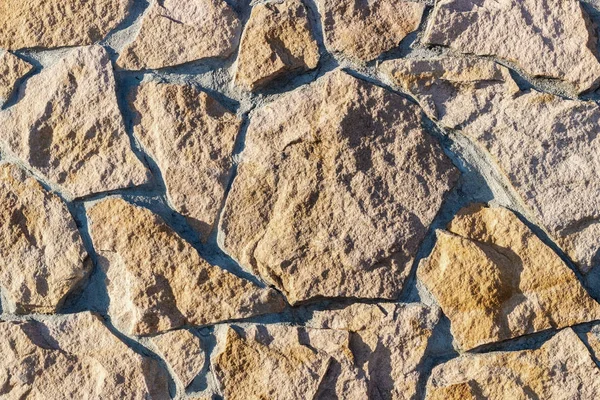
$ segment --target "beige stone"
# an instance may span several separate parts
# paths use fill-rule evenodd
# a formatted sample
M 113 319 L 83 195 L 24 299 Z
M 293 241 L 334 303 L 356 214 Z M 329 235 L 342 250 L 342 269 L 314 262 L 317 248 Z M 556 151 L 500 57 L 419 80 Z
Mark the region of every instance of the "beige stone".
M 124 19 L 127 13 L 131 0 L 92 0 L 88 1 L 74 0 L 3 0 L 0 4 L 0 48 L 11 50 L 39 47 L 48 48 L 57 47 L 89 45 L 102 39 Z
M 438 301 L 445 315 L 450 319 L 452 332 L 457 343 L 461 349 L 468 350 L 483 344 L 500 341 L 551 328 L 560 328 L 600 318 L 600 305 L 588 295 L 571 269 L 522 222 L 510 211 L 504 208 L 475 205 L 460 211 L 449 224 L 446 231 L 438 231 L 436 244 L 430 256 L 421 262 L 417 271 L 417 276 Z
M 158 336 L 153 337 L 151 341 L 157 348 L 159 353 L 166 361 L 185 388 L 189 385 L 203 368 L 205 361 L 205 355 L 202 349 L 200 339 L 185 329 L 167 332 Z
M 163 400 L 170 399 L 165 372 L 154 359 L 137 354 L 113 335 L 98 316 L 86 312 L 55 317 L 42 322 L 32 321 L 23 322 L 9 321 L 0 322 L 0 397 L 7 399 L 57 400 L 62 399 L 144 399 Z
M 270 3 L 254 5 L 249 20 L 246 25 L 242 36 L 235 75 L 236 84 L 251 90 L 265 85 L 277 78 L 296 72 L 302 72 L 316 68 L 319 58 L 319 51 L 317 43 L 312 34 L 306 8 L 301 0 L 286 0 L 281 3 Z
M 134 133 L 159 166 L 167 188 L 168 199 L 174 209 L 186 217 L 190 223 L 206 239 L 215 223 L 222 204 L 233 161 L 231 157 L 236 137 L 240 128 L 241 120 L 225 109 L 213 98 L 189 85 L 162 84 L 150 82 L 144 83 L 135 90 L 130 103 L 135 112 L 134 125 Z
M 422 129 L 420 110 L 402 97 L 336 70 L 302 89 L 287 94 L 253 113 L 247 134 L 244 152 L 220 222 L 219 241 L 224 249 L 243 266 L 282 291 L 292 304 L 317 297 L 397 298 L 419 246 L 445 195 L 457 180 L 458 173 L 435 140 Z
M 205 261 L 192 246 L 180 237 L 157 215 L 146 209 L 131 204 L 119 198 L 111 197 L 94 204 L 87 211 L 93 244 L 106 277 L 108 295 L 110 299 L 109 314 L 113 323 L 127 334 L 142 335 L 161 332 L 187 325 L 204 325 L 231 319 L 239 319 L 262 314 L 281 311 L 285 305 L 279 294 L 270 288 L 260 288 L 249 282 Z
M 416 398 L 421 372 L 420 366 L 427 354 L 426 349 L 435 326 L 439 318 L 439 310 L 429 308 L 420 304 L 394 304 L 390 303 L 372 304 L 363 304 L 357 303 L 338 310 L 327 310 L 315 312 L 312 319 L 306 325 L 314 328 L 346 331 L 353 335 L 350 343 L 356 343 L 351 347 L 356 365 L 366 373 L 368 378 L 368 397 L 337 397 L 346 398 L 390 399 L 395 400 Z
M 402 86 L 417 98 L 426 112 L 446 128 L 458 130 L 478 143 L 489 152 L 539 222 L 578 265 L 584 273 L 599 263 L 600 246 L 597 239 L 600 232 L 600 165 L 598 158 L 600 143 L 597 133 L 600 111 L 594 102 L 575 101 L 532 90 L 521 92 L 511 78 L 507 69 L 487 60 L 449 58 L 433 60 L 397 60 L 384 63 L 382 68 L 395 83 Z
M 600 64 L 597 57 L 596 44 L 597 38 L 592 24 L 584 11 L 580 2 L 576 0 L 551 0 L 543 1 L 533 0 L 511 1 L 479 0 L 439 0 L 436 5 L 425 34 L 423 41 L 427 43 L 447 46 L 462 53 L 495 56 L 515 63 L 529 75 L 565 80 L 573 84 L 578 92 L 596 88 L 600 82 Z
M 454 400 L 477 399 L 499 400 L 512 399 L 554 399 L 575 400 L 594 399 L 600 397 L 600 372 L 592 359 L 586 347 L 571 329 L 567 328 L 557 334 L 538 349 L 509 352 L 492 352 L 484 354 L 465 354 L 434 368 L 426 389 L 426 400 Z
M 241 32 L 241 22 L 233 9 L 223 0 L 164 0 L 154 1 L 143 18 L 141 27 L 135 39 L 123 49 L 117 61 L 117 65 L 125 69 L 135 70 L 164 68 L 202 59 L 215 58 L 225 58 L 232 54 L 237 46 Z
M 383 53 L 396 47 L 410 33 L 416 30 L 419 26 L 426 6 L 419 2 L 387 0 L 369 1 L 343 0 L 317 0 L 318 7 L 320 12 L 327 47 L 330 51 L 339 52 L 348 57 L 364 61 L 371 61 Z
M 18 82 L 33 69 L 32 65 L 9 52 L 0 50 L 0 107 L 11 96 L 15 89 Z
M 150 176 L 148 171 L 132 151 L 117 101 L 111 62 L 105 50 L 99 45 L 72 50 L 67 56 L 28 80 L 17 104 L 0 113 L 0 143 L 11 154 L 27 163 L 30 168 L 52 185 L 57 186 L 66 198 L 78 198 L 96 193 L 139 185 L 148 182 Z
M 60 307 L 65 297 L 84 277 L 89 271 L 87 255 L 75 223 L 65 205 L 59 197 L 47 191 L 33 178 L 13 164 L 0 163 L 0 280 L 5 300 L 3 304 L 4 311 L 20 313 L 53 313 Z

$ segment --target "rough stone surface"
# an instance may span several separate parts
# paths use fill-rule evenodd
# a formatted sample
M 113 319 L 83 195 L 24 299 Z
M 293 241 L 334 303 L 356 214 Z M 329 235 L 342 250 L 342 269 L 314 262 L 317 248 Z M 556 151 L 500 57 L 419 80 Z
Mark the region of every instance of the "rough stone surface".
M 281 311 L 284 304 L 280 296 L 271 289 L 258 287 L 249 282 L 205 261 L 192 246 L 180 237 L 158 216 L 148 210 L 131 204 L 119 198 L 112 197 L 95 204 L 87 212 L 90 223 L 90 231 L 95 249 L 99 257 L 99 262 L 106 274 L 107 289 L 110 300 L 109 313 L 114 324 L 127 334 L 140 335 L 156 333 L 187 325 L 204 325 L 231 319 L 238 319 L 271 312 L 275 313 Z
M 570 100 L 534 90 L 520 91 L 507 69 L 487 60 L 449 58 L 436 60 L 387 61 L 382 67 L 396 84 L 403 86 L 417 98 L 426 112 L 446 128 L 459 130 L 485 148 L 493 157 L 523 200 L 551 235 L 585 273 L 599 262 L 600 247 L 597 240 L 600 229 L 600 181 L 596 178 L 600 173 L 600 139 L 597 134 L 600 111 L 594 102 Z
M 184 387 L 188 386 L 202 369 L 205 362 L 205 354 L 201 347 L 200 339 L 195 336 L 187 330 L 178 330 L 165 333 L 161 335 L 153 337 L 151 341 L 157 348 L 159 352 L 166 361 Z
M 241 41 L 235 76 L 236 84 L 251 90 L 265 85 L 277 78 L 288 75 L 293 72 L 302 72 L 316 67 L 319 60 L 319 51 L 317 43 L 312 34 L 306 8 L 301 0 L 287 0 L 282 3 L 273 3 L 259 4 L 253 7 L 249 20 L 244 29 Z
M 437 2 L 423 40 L 428 43 L 448 46 L 460 52 L 485 56 L 490 55 L 514 62 L 528 74 L 564 80 L 573 84 L 579 92 L 596 88 L 600 82 L 600 64 L 597 57 L 596 44 L 597 38 L 592 25 L 584 11 L 581 3 L 576 0 L 534 0 L 512 1 L 477 0 L 442 0 Z
M 9 52 L 0 50 L 0 106 L 2 106 L 6 100 L 10 97 L 20 79 L 29 73 L 33 68 L 33 66 L 25 61 L 14 55 Z
M 398 46 L 405 37 L 419 27 L 425 7 L 422 3 L 406 1 L 385 0 L 373 1 L 339 0 L 317 0 L 327 46 L 330 51 L 339 52 L 347 57 L 367 62 L 374 59 L 383 53 Z
M 501 400 L 508 399 L 567 399 L 580 400 L 598 398 L 600 394 L 600 372 L 592 359 L 586 347 L 571 329 L 567 328 L 557 334 L 538 349 L 509 352 L 493 352 L 486 354 L 466 354 L 442 364 L 434 369 L 427 385 L 426 400 L 454 400 L 477 399 Z
M 155 360 L 136 353 L 112 334 L 98 316 L 86 312 L 62 316 L 40 322 L 34 321 L 21 322 L 11 321 L 0 321 L 0 397 L 8 399 L 109 399 L 150 399 L 163 400 L 170 399 L 166 375 Z
M 600 318 L 600 305 L 588 295 L 577 279 L 573 271 L 522 222 L 510 211 L 504 208 L 475 205 L 461 210 L 449 224 L 446 231 L 437 231 L 437 243 L 430 256 L 421 262 L 417 271 L 418 277 L 432 293 L 451 322 L 452 333 L 460 348 L 466 350 L 488 343 L 500 341 L 550 328 L 560 328 Z
M 55 64 L 28 80 L 24 91 L 20 94 L 18 103 L 0 113 L 0 143 L 8 152 L 27 163 L 30 168 L 45 179 L 49 184 L 58 186 L 66 197 L 76 198 L 100 192 L 129 187 L 146 183 L 149 178 L 149 172 L 132 152 L 115 95 L 115 85 L 110 60 L 105 50 L 100 45 L 75 49 Z
M 390 92 L 336 70 L 306 87 L 286 95 L 255 112 L 248 128 L 244 153 L 221 219 L 219 239 L 224 249 L 245 267 L 282 291 L 292 303 L 323 296 L 335 297 L 395 298 L 399 294 L 420 243 L 439 208 L 445 193 L 453 186 L 459 174 L 437 143 L 422 129 L 419 110 L 406 100 Z
M 124 19 L 127 13 L 131 0 L 93 0 L 88 1 L 74 0 L 3 0 L 0 4 L 0 48 L 11 50 L 40 47 L 45 48 L 89 45 L 102 39 Z
M 62 303 L 65 297 L 82 279 L 88 272 L 87 254 L 76 226 L 65 204 L 55 195 L 46 191 L 37 181 L 13 164 L 0 163 L 0 280 L 5 300 L 2 305 L 6 310 L 19 313 L 54 313 Z
M 150 82 L 141 84 L 133 94 L 131 104 L 136 113 L 134 123 L 134 133 L 160 168 L 166 185 L 169 199 L 175 210 L 187 217 L 190 223 L 205 239 L 212 229 L 221 208 L 233 161 L 231 157 L 235 141 L 242 121 L 224 108 L 213 98 L 189 85 L 175 85 Z
M 186 63 L 197 60 L 211 58 L 225 58 L 233 53 L 238 43 L 241 32 L 241 22 L 233 9 L 223 0 L 164 0 L 160 2 L 155 1 L 144 16 L 140 30 L 134 40 L 123 49 L 117 61 L 117 65 L 125 69 L 133 70 L 162 68 Z

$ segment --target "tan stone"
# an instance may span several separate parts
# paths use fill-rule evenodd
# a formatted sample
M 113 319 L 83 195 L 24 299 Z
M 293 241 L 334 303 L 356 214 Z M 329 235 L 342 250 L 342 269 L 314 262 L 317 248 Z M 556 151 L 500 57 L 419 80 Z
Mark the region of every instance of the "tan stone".
M 348 57 L 364 61 L 370 61 L 399 45 L 404 38 L 419 27 L 425 7 L 422 3 L 407 1 L 384 0 L 372 1 L 340 0 L 317 0 L 327 46 L 330 51 L 339 52 Z
M 135 39 L 123 49 L 117 61 L 117 65 L 125 69 L 133 70 L 162 68 L 181 64 L 197 60 L 211 58 L 226 58 L 234 52 L 238 43 L 241 32 L 241 22 L 233 9 L 223 0 L 165 0 L 154 1 L 143 18 L 141 27 Z
M 543 1 L 533 0 L 511 1 L 479 0 L 441 0 L 437 2 L 423 41 L 427 43 L 447 46 L 460 52 L 487 56 L 492 55 L 515 63 L 528 74 L 564 80 L 573 84 L 579 93 L 596 87 L 600 82 L 600 66 L 595 48 L 597 39 L 593 27 L 578 0 L 551 0 Z
M 294 72 L 301 72 L 316 68 L 319 58 L 319 51 L 317 43 L 312 34 L 306 8 L 301 0 L 286 0 L 281 3 L 269 3 L 255 5 L 252 9 L 250 17 L 242 36 L 235 75 L 236 84 L 251 90 L 265 85 L 277 78 L 288 75 Z
M 352 77 L 340 71 L 335 71 L 307 86 L 285 95 L 253 113 L 246 137 L 246 146 L 220 222 L 219 241 L 225 251 L 247 268 L 281 290 L 292 304 L 317 297 L 397 298 L 420 243 L 439 208 L 443 198 L 457 179 L 458 173 L 435 140 L 422 129 L 420 111 L 400 96 Z
M 448 58 L 435 60 L 397 60 L 384 63 L 383 69 L 397 85 L 402 85 L 417 98 L 426 112 L 446 128 L 457 129 L 477 142 L 490 153 L 510 182 L 541 224 L 578 265 L 585 273 L 599 262 L 600 246 L 597 239 L 600 232 L 600 165 L 598 158 L 600 143 L 597 133 L 600 111 L 594 102 L 575 101 L 532 90 L 521 92 L 505 68 L 486 60 Z
M 149 179 L 149 172 L 132 152 L 117 101 L 111 62 L 105 50 L 100 45 L 75 49 L 61 60 L 29 79 L 18 103 L 0 113 L 0 142 L 8 152 L 27 163 L 29 167 L 52 185 L 56 185 L 67 198 L 76 198 L 100 192 L 129 187 L 146 183 Z
M 106 274 L 107 289 L 110 300 L 109 314 L 113 323 L 127 334 L 140 335 L 156 333 L 187 325 L 204 325 L 231 319 L 238 319 L 282 310 L 284 306 L 283 299 L 271 288 L 260 288 L 204 260 L 191 245 L 178 236 L 159 216 L 146 209 L 128 203 L 120 198 L 112 197 L 99 202 L 87 209 L 91 236 L 101 265 Z
M 65 205 L 59 197 L 47 191 L 33 178 L 13 164 L 0 163 L 0 281 L 5 299 L 3 303 L 4 311 L 20 313 L 53 313 L 60 307 L 65 297 L 87 274 L 90 266 L 87 261 L 87 255 L 75 223 Z
M 9 52 L 0 50 L 0 107 L 11 96 L 19 80 L 29 73 L 33 68 L 33 66 L 25 61 L 14 55 Z
M 327 310 L 315 312 L 312 319 L 306 325 L 315 328 L 348 331 L 353 337 L 350 343 L 357 343 L 351 347 L 356 365 L 366 372 L 368 379 L 368 397 L 337 397 L 340 398 L 401 399 L 411 399 L 416 396 L 421 372 L 420 366 L 426 355 L 426 349 L 434 328 L 439 318 L 439 311 L 420 304 L 398 304 L 384 303 L 371 305 L 357 303 L 339 310 Z
M 65 399 L 119 399 L 128 398 L 135 399 L 150 398 L 154 400 L 167 400 L 169 396 L 165 372 L 154 359 L 137 354 L 113 335 L 97 316 L 86 312 L 55 317 L 42 322 L 32 321 L 23 322 L 9 321 L 0 322 L 0 397 L 10 399 L 54 400 Z
M 89 45 L 102 39 L 125 18 L 131 0 L 95 0 L 91 1 L 71 0 L 3 0 L 0 4 L 0 48 L 11 50 L 38 47 L 56 47 Z
M 510 211 L 504 208 L 475 205 L 460 211 L 447 227 L 448 231 L 438 231 L 436 244 L 430 256 L 421 262 L 417 271 L 417 276 L 438 301 L 444 313 L 451 320 L 451 329 L 455 339 L 461 349 L 468 350 L 483 344 L 504 340 L 551 328 L 560 328 L 600 318 L 600 305 L 588 295 L 571 269 L 522 222 Z
M 241 124 L 241 120 L 225 109 L 215 100 L 205 93 L 187 85 L 163 84 L 151 82 L 140 85 L 134 92 L 130 103 L 135 111 L 134 126 L 134 133 L 159 166 L 167 188 L 168 199 L 174 209 L 186 217 L 190 223 L 206 239 L 215 223 L 222 204 L 233 161 L 231 157 L 235 140 Z
M 164 358 L 184 387 L 188 386 L 202 369 L 205 362 L 205 354 L 201 347 L 200 339 L 186 330 L 175 330 L 152 338 L 151 341 L 158 349 L 159 354 Z
M 509 352 L 494 352 L 483 354 L 465 354 L 434 368 L 426 389 L 426 400 L 454 400 L 477 399 L 499 400 L 514 399 L 564 399 L 575 400 L 594 399 L 600 397 L 600 372 L 592 359 L 586 347 L 571 329 L 567 328 L 542 345 L 540 349 Z

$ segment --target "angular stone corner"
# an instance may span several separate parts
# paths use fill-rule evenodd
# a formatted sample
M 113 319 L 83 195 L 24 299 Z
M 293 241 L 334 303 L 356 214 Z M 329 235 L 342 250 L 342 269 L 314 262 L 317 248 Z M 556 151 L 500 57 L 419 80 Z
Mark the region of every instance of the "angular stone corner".
M 189 386 L 197 375 L 202 371 L 205 363 L 205 355 L 202 349 L 200 339 L 187 330 L 181 329 L 180 330 L 172 331 L 156 336 L 150 339 L 151 343 L 156 347 L 159 353 L 166 361 L 175 374 L 176 378 L 180 381 L 184 388 Z
M 9 52 L 0 50 L 0 108 L 8 100 L 15 90 L 18 82 L 33 69 L 32 65 Z

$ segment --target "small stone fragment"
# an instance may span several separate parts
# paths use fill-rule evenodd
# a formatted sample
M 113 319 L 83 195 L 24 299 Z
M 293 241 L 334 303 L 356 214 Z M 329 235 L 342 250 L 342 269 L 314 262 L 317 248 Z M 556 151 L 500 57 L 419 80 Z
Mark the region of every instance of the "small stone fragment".
M 247 281 L 206 262 L 192 246 L 180 237 L 157 215 L 146 209 L 131 204 L 119 198 L 113 197 L 98 202 L 87 211 L 92 240 L 99 257 L 99 261 L 106 274 L 107 288 L 110 303 L 108 311 L 114 325 L 127 334 L 142 335 L 162 332 L 186 325 L 204 325 L 232 319 L 239 319 L 262 314 L 280 312 L 284 307 L 284 302 L 276 292 L 269 288 L 260 288 Z
M 5 300 L 3 304 L 4 311 L 22 314 L 27 313 L 52 313 L 57 311 L 66 296 L 88 273 L 87 255 L 75 223 L 65 205 L 59 197 L 47 191 L 33 178 L 14 164 L 0 163 L 0 285 L 3 289 Z
M 145 184 L 150 178 L 149 172 L 132 152 L 115 93 L 115 85 L 110 58 L 100 45 L 75 49 L 60 61 L 29 79 L 16 104 L 0 113 L 0 143 L 13 155 L 27 163 L 32 170 L 46 179 L 49 184 L 58 186 L 65 197 L 77 198 L 101 192 Z
M 42 322 L 32 321 L 23 322 L 11 321 L 0 321 L 0 397 L 10 399 L 121 399 L 125 398 L 163 400 L 170 399 L 165 372 L 154 359 L 137 354 L 113 335 L 98 316 L 87 312 L 53 317 Z
M 183 385 L 183 387 L 187 387 L 202 369 L 205 362 L 205 354 L 201 347 L 200 339 L 186 330 L 169 331 L 163 334 L 152 338 L 151 342 L 157 347 L 160 354 L 166 361 L 174 372 Z
M 372 1 L 340 0 L 316 0 L 320 11 L 327 46 L 331 51 L 339 52 L 348 57 L 358 59 L 365 62 L 373 60 L 383 53 L 396 47 L 410 33 L 418 29 L 426 6 L 422 3 L 407 1 L 386 0 Z
M 197 60 L 212 58 L 225 58 L 232 54 L 238 45 L 241 32 L 241 22 L 233 9 L 223 0 L 165 0 L 154 2 L 144 17 L 140 30 L 135 39 L 123 49 L 117 61 L 117 65 L 122 68 L 131 70 L 154 69 L 178 65 Z
M 600 153 L 600 138 L 597 133 L 600 119 L 600 110 L 595 102 L 576 101 L 533 90 L 520 91 L 507 69 L 490 61 L 456 58 L 427 60 L 396 60 L 383 63 L 382 69 L 395 84 L 402 86 L 417 98 L 425 111 L 443 127 L 461 132 L 478 143 L 491 154 L 517 192 L 533 212 L 534 217 L 578 265 L 584 273 L 600 262 L 600 244 L 597 239 L 600 234 L 600 165 L 597 158 Z
M 243 266 L 282 291 L 292 304 L 318 297 L 397 298 L 420 243 L 437 212 L 445 195 L 455 183 L 459 175 L 436 141 L 423 130 L 419 110 L 402 97 L 336 70 L 308 86 L 287 94 L 253 113 L 247 133 L 245 149 L 221 219 L 218 239 L 224 249 Z
M 312 34 L 306 8 L 301 0 L 286 0 L 281 3 L 269 3 L 254 5 L 249 20 L 244 29 L 240 47 L 235 78 L 237 84 L 250 90 L 263 86 L 275 79 L 293 72 L 301 72 L 316 68 L 319 58 L 319 51 L 317 43 Z
M 500 341 L 551 328 L 560 328 L 600 318 L 600 305 L 589 296 L 569 267 L 524 224 L 510 211 L 504 208 L 475 205 L 460 211 L 447 227 L 448 231 L 438 231 L 436 244 L 430 256 L 421 262 L 417 271 L 417 276 L 438 301 L 444 313 L 450 319 L 453 336 L 462 350 L 468 350 L 484 344 Z
M 14 55 L 9 52 L 0 50 L 0 107 L 7 101 L 14 91 L 18 81 L 30 72 L 33 68 L 33 66 L 25 61 Z
M 571 329 L 567 328 L 558 333 L 551 339 L 542 345 L 540 349 L 509 352 L 493 352 L 482 354 L 465 354 L 460 356 L 434 368 L 426 389 L 426 400 L 454 400 L 477 399 L 499 400 L 514 399 L 564 399 L 577 400 L 594 399 L 600 397 L 600 371 L 592 359 L 586 347 Z
M 545 1 L 533 0 L 509 1 L 479 0 L 441 0 L 437 2 L 425 34 L 424 42 L 434 44 L 447 46 L 462 53 L 486 56 L 495 56 L 515 63 L 529 75 L 546 77 L 568 81 L 580 92 L 596 88 L 600 82 L 600 65 L 596 48 L 596 35 L 592 24 L 578 0 L 549 0 Z
M 164 84 L 149 82 L 141 84 L 133 94 L 131 104 L 136 113 L 134 121 L 134 133 L 156 162 L 161 170 L 167 189 L 168 198 L 174 209 L 186 217 L 190 223 L 206 239 L 218 217 L 233 162 L 231 157 L 236 137 L 241 125 L 241 120 L 225 109 L 215 100 L 206 94 L 188 85 Z
M 38 47 L 46 48 L 89 45 L 102 39 L 124 19 L 127 13 L 131 0 L 90 0 L 86 1 L 76 0 L 2 0 L 0 4 L 0 47 L 9 50 Z

